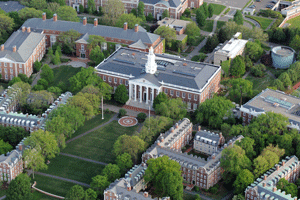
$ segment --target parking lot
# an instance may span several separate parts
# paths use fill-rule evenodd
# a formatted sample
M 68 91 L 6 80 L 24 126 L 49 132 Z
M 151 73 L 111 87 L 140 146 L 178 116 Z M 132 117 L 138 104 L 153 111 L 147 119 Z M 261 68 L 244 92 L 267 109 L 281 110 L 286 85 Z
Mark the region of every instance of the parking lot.
M 233 8 L 237 8 L 241 9 L 247 4 L 248 0 L 206 0 L 207 3 L 215 3 L 220 4 Z
M 273 5 L 273 6 L 276 4 L 272 3 L 272 0 L 261 0 L 261 2 L 257 2 L 256 0 L 254 0 L 253 6 L 254 5 L 257 7 L 255 8 L 257 12 L 258 11 L 261 9 L 266 9 L 266 6 L 269 5 Z

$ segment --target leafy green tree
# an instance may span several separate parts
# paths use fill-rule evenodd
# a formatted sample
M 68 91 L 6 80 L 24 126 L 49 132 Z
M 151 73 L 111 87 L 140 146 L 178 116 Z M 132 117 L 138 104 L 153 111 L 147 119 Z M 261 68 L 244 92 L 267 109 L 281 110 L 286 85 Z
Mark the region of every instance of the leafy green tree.
M 88 43 L 88 48 L 91 49 L 93 49 L 98 46 L 101 46 L 101 42 L 102 43 L 107 41 L 101 36 L 95 35 L 90 35 L 88 41 L 89 45 Z
M 184 16 L 188 18 L 192 17 L 191 16 L 191 12 L 189 8 L 185 9 L 185 11 L 183 13 Z
M 185 34 L 187 34 L 189 38 L 189 40 L 195 39 L 196 37 L 200 35 L 200 29 L 196 24 L 195 22 L 193 22 L 189 23 L 186 27 Z
M 50 17 L 53 16 L 54 12 L 55 14 L 60 6 L 58 3 L 54 2 L 50 2 L 49 4 L 48 2 L 47 10 L 51 11 L 53 14 L 52 15 L 48 16 L 48 13 L 46 13 L 47 18 L 48 17 Z
M 236 12 L 233 19 L 238 25 L 243 25 L 244 19 L 241 11 L 240 10 L 236 10 Z
M 127 90 L 125 85 L 122 84 L 118 86 L 115 91 L 114 98 L 116 101 L 122 104 L 125 104 L 128 100 L 129 98 Z
M 208 37 L 208 38 L 205 46 L 206 50 L 211 51 L 213 51 L 217 46 L 219 43 L 218 38 L 216 34 L 212 35 L 214 36 Z
M 73 96 L 69 101 L 69 105 L 79 108 L 81 112 L 85 118 L 87 120 L 91 119 L 94 115 L 95 111 L 94 110 L 93 105 L 91 105 L 88 99 L 89 98 L 87 98 L 79 93 L 78 94 L 78 95 Z
M 146 20 L 149 22 L 150 22 L 154 21 L 154 17 L 153 17 L 152 13 L 150 13 L 146 16 Z
M 106 6 L 103 7 L 103 11 L 104 15 L 103 17 L 103 21 L 107 24 L 115 25 L 115 24 L 117 20 L 121 15 L 125 13 L 125 8 L 123 2 L 120 0 L 109 0 L 106 5 Z
M 222 156 L 220 162 L 221 162 L 221 166 L 224 171 L 222 175 L 223 179 L 224 177 L 225 182 L 229 183 L 230 181 L 234 180 L 237 175 L 244 169 L 250 169 L 251 167 L 251 162 L 249 158 L 245 155 L 245 150 L 243 150 L 240 146 L 236 145 L 233 145 L 235 146 L 225 148 L 222 152 Z
M 47 169 L 48 167 L 45 163 L 45 159 L 41 152 L 41 150 L 37 148 L 38 149 L 30 148 L 25 150 L 23 156 L 25 163 L 26 161 L 27 167 L 28 169 L 32 169 L 33 173 L 33 179 L 34 177 L 34 171 L 43 170 L 43 169 Z
M 27 76 L 27 75 L 20 73 L 19 72 L 18 77 L 23 81 L 21 82 L 29 83 L 30 81 L 30 80 Z
M 204 12 L 206 17 L 207 18 L 209 14 L 207 3 L 208 2 L 203 2 L 202 7 L 201 5 L 200 9 L 203 9 Z
M 65 6 L 66 5 L 66 1 L 64 0 L 50 0 L 53 2 L 57 3 L 61 6 Z
M 84 13 L 84 8 L 82 4 L 80 4 L 79 7 L 79 14 Z
M 145 21 L 144 8 L 145 7 L 144 2 L 140 1 L 138 5 L 137 12 L 137 16 L 143 20 L 144 21 Z
M 88 13 L 91 14 L 95 13 L 96 9 L 96 5 L 94 0 L 88 0 L 87 4 L 88 6 Z
M 213 17 L 214 11 L 214 5 L 213 4 L 209 4 L 208 7 L 208 16 L 209 18 Z
M 68 6 L 62 6 L 60 7 L 59 7 L 57 11 L 58 19 L 68 21 L 79 22 L 79 18 L 77 17 L 77 13 L 72 7 Z
M 20 173 L 16 178 L 11 181 L 8 187 L 6 194 L 6 199 L 9 200 L 17 200 L 32 199 L 31 188 L 30 177 L 26 174 Z
M 221 28 L 218 32 L 218 39 L 220 43 L 224 43 L 225 41 L 231 39 L 228 37 L 230 37 L 228 32 L 225 28 Z
M 41 78 L 45 79 L 48 83 L 52 83 L 52 82 L 54 78 L 53 70 L 49 67 L 50 66 L 46 64 L 42 67 L 41 71 L 42 70 L 40 75 L 41 77 Z
M 15 30 L 20 28 L 20 27 L 23 23 L 23 22 L 20 17 L 19 13 L 17 11 L 13 11 L 8 13 L 9 17 L 13 19 L 14 23 L 14 27 L 13 29 Z
M 230 67 L 230 72 L 232 76 L 239 77 L 243 75 L 246 71 L 245 68 L 245 64 L 242 57 L 240 56 L 236 56 L 233 60 Z
M 252 82 L 241 78 L 236 78 L 238 79 L 232 79 L 230 82 L 231 88 L 229 92 L 230 99 L 236 102 L 239 102 L 241 106 L 243 103 L 243 98 L 250 98 L 252 97 L 253 89 L 253 84 Z
M 8 142 L 4 142 L 2 138 L 0 141 L 0 154 L 2 155 L 3 154 L 7 154 L 5 153 L 9 152 L 13 150 L 13 148 Z
M 19 15 L 21 19 L 21 20 L 25 21 L 30 18 L 42 18 L 42 15 L 43 11 L 39 10 L 34 9 L 36 8 L 30 8 L 26 7 L 24 8 L 19 11 Z
M 33 85 L 35 86 L 31 89 L 35 91 L 40 91 L 45 90 L 44 86 L 39 84 L 35 85 Z
M 265 172 L 269 169 L 269 164 L 267 160 L 266 160 L 264 156 L 259 156 L 253 160 L 253 165 L 254 169 L 253 172 L 256 178 L 263 174 Z
M 22 82 L 22 81 L 20 77 L 14 77 L 13 79 L 9 81 L 8 85 L 11 86 L 18 82 Z
M 206 21 L 206 16 L 203 10 L 201 12 L 201 9 L 198 9 L 196 12 L 196 22 L 197 22 L 200 27 L 201 25 L 201 27 L 205 25 Z
M 163 19 L 170 16 L 169 13 L 168 9 L 167 9 L 163 11 L 162 15 L 162 19 Z
M 52 61 L 53 64 L 56 65 L 60 64 L 60 55 L 59 50 L 58 52 L 56 49 L 55 54 Z
M 157 194 L 159 194 L 159 197 L 163 197 L 168 196 L 176 200 L 182 200 L 183 198 L 183 184 L 182 186 L 183 179 L 181 175 L 182 171 L 181 173 L 180 167 L 181 168 L 178 162 L 171 160 L 166 156 L 165 156 L 154 159 L 149 159 L 147 162 L 148 166 L 145 172 L 144 178 L 146 182 L 148 182 L 154 186 L 156 195 Z
M 120 108 L 122 109 L 119 109 L 118 117 L 120 118 L 126 115 L 127 113 L 127 112 L 124 108 Z
M 145 149 L 145 142 L 137 136 L 133 136 L 123 135 L 121 137 L 120 135 L 114 144 L 113 148 L 113 152 L 118 156 L 124 153 L 128 153 L 132 158 L 135 164 L 136 162 L 139 154 L 143 152 Z
M 143 20 L 141 19 L 143 18 L 137 17 L 133 14 L 131 13 L 129 14 L 122 14 L 118 19 L 116 22 L 115 26 L 123 28 L 124 23 L 127 22 L 128 27 L 129 29 L 133 29 L 134 28 L 136 24 L 140 24 Z
M 55 94 L 56 97 L 58 97 L 62 92 L 61 88 L 52 86 L 48 88 L 47 91 L 52 93 Z
M 254 180 L 254 175 L 247 169 L 243 169 L 238 175 L 233 185 L 235 189 L 235 191 L 233 191 L 237 194 L 240 194 L 244 192 L 248 185 L 250 185 Z
M 241 149 L 244 149 L 247 156 L 251 161 L 254 157 L 255 157 L 256 153 L 254 150 L 254 147 L 255 143 L 254 139 L 252 139 L 248 137 L 244 137 L 241 141 L 237 141 L 236 144 L 237 145 L 241 147 L 243 148 Z
M 183 102 L 181 98 L 175 98 L 177 99 L 171 98 L 165 102 L 159 103 L 161 104 L 156 105 L 155 109 L 155 113 L 159 115 L 171 118 L 175 120 L 177 120 L 181 119 L 185 117 L 187 113 L 187 104 Z
M 47 4 L 46 0 L 31 0 L 30 3 L 30 7 L 33 7 L 38 10 L 43 10 L 41 9 L 47 8 Z
M 166 102 L 168 100 L 168 96 L 163 92 L 160 92 L 154 99 L 153 104 L 153 108 L 157 107 L 155 106 L 158 105 L 163 102 Z
M 117 156 L 116 162 L 119 167 L 121 171 L 121 172 L 125 172 L 132 167 L 133 164 L 131 155 L 127 153 L 123 153 L 123 154 Z
M 121 174 L 120 172 L 120 168 L 115 164 L 113 164 L 109 163 L 111 164 L 106 165 L 102 172 L 102 175 L 107 177 L 107 180 L 110 182 L 112 182 L 117 179 L 120 178 Z
M 247 42 L 245 49 L 245 55 L 249 57 L 252 61 L 256 62 L 260 59 L 264 52 L 264 51 L 261 46 L 261 45 L 255 42 L 249 42 L 251 41 Z
M 168 48 L 171 48 L 172 44 L 172 41 L 176 39 L 176 30 L 172 28 L 165 26 L 161 26 L 155 30 L 154 33 L 157 34 L 166 39 L 166 43 Z
M 61 32 L 58 37 L 60 42 L 62 43 L 63 47 L 63 52 L 67 54 L 74 54 L 76 52 L 75 47 L 74 49 L 76 43 L 75 42 L 81 34 L 77 31 L 72 29 L 64 32 Z M 71 7 L 70 7 L 71 9 L 73 8 Z M 68 5 L 67 7 L 69 7 Z
M 48 83 L 44 78 L 40 78 L 42 79 L 39 79 L 37 83 L 38 85 L 42 85 L 44 89 L 47 89 L 48 87 Z
M 278 42 L 280 43 L 285 41 L 286 40 L 286 36 L 282 28 L 276 28 L 273 34 L 273 38 L 275 38 L 277 42 Z
M 130 13 L 137 17 L 137 10 L 134 8 L 133 8 Z
M 234 195 L 232 199 L 233 200 L 245 200 L 245 195 L 243 194 L 237 194 L 239 195 Z
M 279 159 L 278 155 L 275 155 L 277 154 L 271 151 L 267 150 L 268 151 L 264 151 L 261 155 L 266 159 L 269 164 L 268 169 L 269 169 L 273 167 L 274 167 L 275 164 L 279 162 Z
M 85 193 L 83 188 L 81 187 L 83 186 L 75 185 L 68 191 L 68 192 L 66 196 L 66 199 L 71 200 L 81 200 L 85 197 Z
M 292 81 L 291 81 L 289 76 L 287 72 L 282 73 L 278 78 L 283 84 L 285 88 L 286 87 L 287 88 L 292 85 Z
M 281 90 L 283 91 L 284 89 L 284 85 L 282 81 L 278 79 L 275 79 L 273 83 L 273 85 L 276 89 Z
M 142 112 L 138 114 L 137 117 L 137 118 L 140 123 L 144 122 L 147 117 L 147 114 Z
M 85 191 L 85 196 L 84 200 L 96 200 L 97 198 L 97 193 L 92 189 L 90 188 Z
M 90 58 L 96 65 L 102 62 L 105 58 L 105 57 L 102 51 L 101 50 L 100 46 L 97 46 L 91 50 L 90 54 Z
M 298 76 L 296 70 L 292 69 L 289 69 L 287 72 L 289 76 L 291 81 L 293 82 L 291 83 L 296 83 L 298 78 Z
M 224 97 L 215 96 L 211 99 L 209 99 L 202 103 L 198 108 L 196 112 L 196 120 L 201 123 L 204 123 L 208 125 L 213 128 L 220 127 L 223 122 L 223 118 L 225 117 L 229 117 L 233 114 L 232 113 L 231 109 L 235 107 L 234 106 L 231 101 L 224 98 Z
M 98 195 L 103 193 L 104 189 L 108 187 L 110 183 L 109 182 L 106 176 L 98 175 L 92 178 L 92 182 L 90 184 L 91 188 L 96 191 Z
M 282 135 L 278 135 L 277 138 L 277 140 L 276 140 L 279 147 L 283 149 L 285 149 L 285 154 L 289 156 L 294 155 L 295 153 L 294 148 L 293 141 L 295 137 L 296 134 L 297 136 L 297 133 L 294 134 L 294 135 L 291 133 L 286 133 Z
M 281 178 L 278 182 L 277 185 L 277 189 L 281 189 L 279 190 L 287 192 L 285 193 L 287 194 L 291 194 L 292 197 L 297 197 L 298 191 L 298 190 L 297 186 L 293 183 L 289 183 L 285 178 Z
M 298 34 L 294 36 L 289 45 L 289 46 L 295 50 L 296 51 L 300 51 L 300 37 Z

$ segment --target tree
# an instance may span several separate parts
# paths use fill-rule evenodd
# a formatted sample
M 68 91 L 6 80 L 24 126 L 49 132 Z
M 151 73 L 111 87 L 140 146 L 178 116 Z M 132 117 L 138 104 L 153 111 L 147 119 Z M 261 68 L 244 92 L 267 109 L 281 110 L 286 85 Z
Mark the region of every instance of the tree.
M 87 4 L 88 6 L 88 13 L 91 14 L 95 13 L 96 9 L 96 5 L 94 0 L 88 0 Z
M 229 92 L 230 99 L 234 101 L 235 102 L 239 102 L 241 106 L 243 103 L 243 97 L 246 98 L 251 98 L 253 91 L 253 84 L 252 82 L 241 78 L 236 78 L 238 79 L 231 79 L 230 82 L 231 88 Z
M 213 51 L 217 46 L 219 43 L 218 38 L 216 34 L 212 35 L 214 36 L 208 37 L 208 38 L 205 46 L 206 50 L 211 51 Z
M 154 17 L 153 17 L 152 13 L 150 13 L 146 16 L 146 20 L 149 22 L 150 22 L 154 21 Z
M 172 41 L 176 39 L 176 33 L 175 29 L 165 26 L 161 26 L 155 30 L 154 33 L 157 34 L 166 39 L 166 40 L 167 45 L 170 49 L 172 45 Z
M 163 11 L 162 15 L 162 19 L 163 19 L 170 16 L 169 13 L 168 9 L 167 9 Z
M 287 194 L 291 194 L 292 197 L 297 197 L 298 191 L 298 190 L 297 186 L 293 183 L 289 183 L 285 178 L 281 178 L 278 182 L 277 185 L 277 189 L 281 189 L 279 190 L 287 192 L 285 193 Z
M 286 40 L 286 36 L 285 33 L 284 33 L 282 28 L 276 28 L 273 34 L 273 38 L 275 38 L 278 43 L 284 42 Z
M 118 86 L 115 91 L 114 98 L 116 101 L 122 104 L 124 104 L 128 101 L 129 97 L 127 93 L 128 93 L 125 85 L 122 84 Z
M 60 64 L 60 53 L 57 49 L 55 52 L 55 56 L 53 58 L 52 62 L 55 66 L 56 65 Z
M 144 2 L 140 1 L 138 5 L 137 12 L 137 17 L 141 18 L 144 22 L 145 21 L 144 8 L 145 7 Z
M 23 156 L 24 160 L 27 165 L 27 168 L 32 169 L 33 173 L 33 179 L 34 177 L 34 171 L 45 169 L 49 168 L 48 167 L 45 163 L 45 159 L 41 152 L 41 149 L 37 149 L 31 148 L 30 149 L 26 149 Z
M 122 109 L 119 109 L 118 117 L 120 118 L 126 115 L 127 113 L 127 112 L 124 108 L 120 108 Z
M 137 156 L 145 150 L 145 142 L 137 136 L 120 135 L 114 144 L 113 148 L 113 152 L 117 155 L 116 156 L 120 155 L 124 153 L 127 153 L 130 154 L 135 163 L 139 157 Z
M 25 21 L 30 18 L 42 18 L 43 11 L 39 10 L 34 9 L 36 8 L 30 8 L 26 7 L 24 8 L 19 11 L 19 15 L 21 19 L 21 20 Z
M 54 78 L 53 70 L 49 67 L 50 66 L 46 64 L 42 67 L 41 71 L 42 70 L 40 75 L 41 77 L 41 78 L 45 79 L 48 83 L 52 83 L 52 82 Z
M 23 81 L 21 82 L 29 83 L 30 81 L 30 80 L 27 76 L 27 75 L 20 73 L 19 72 L 18 77 Z
M 285 72 L 281 74 L 278 78 L 283 84 L 285 88 L 287 88 L 292 85 L 292 81 L 291 81 L 289 76 L 287 72 Z
M 168 196 L 176 200 L 182 200 L 183 198 L 183 184 L 182 186 L 183 179 L 181 175 L 182 172 L 181 172 L 179 163 L 173 160 L 170 160 L 167 156 L 163 156 L 155 159 L 149 159 L 147 162 L 148 166 L 145 172 L 144 178 L 146 182 L 148 182 L 154 186 L 156 195 L 157 194 L 159 194 L 159 197 L 163 197 Z
M 97 198 L 97 194 L 93 189 L 89 188 L 85 191 L 85 196 L 84 200 L 96 200 Z
M 238 25 L 243 25 L 243 23 L 244 19 L 241 11 L 240 10 L 236 10 L 236 12 L 233 19 Z
M 196 14 L 196 22 L 197 22 L 200 27 L 201 25 L 201 27 L 205 25 L 206 21 L 206 16 L 203 10 L 199 9 L 197 9 Z
M 9 81 L 8 85 L 11 86 L 18 82 L 22 82 L 21 78 L 17 77 L 14 77 L 13 79 Z
M 261 46 L 261 45 L 255 42 L 249 42 L 251 41 L 247 42 L 245 49 L 245 55 L 249 57 L 252 61 L 256 62 L 260 59 L 264 52 L 264 51 Z
M 69 101 L 69 105 L 79 108 L 81 112 L 85 118 L 87 120 L 91 119 L 94 115 L 95 112 L 94 111 L 93 105 L 90 104 L 88 99 L 85 96 L 81 95 L 83 93 L 78 93 L 78 94 L 72 97 Z
M 102 175 L 107 177 L 107 180 L 110 182 L 112 182 L 119 178 L 121 176 L 120 169 L 117 164 L 113 164 L 109 163 L 111 164 L 106 165 L 102 172 Z
M 20 27 L 23 23 L 23 22 L 20 17 L 18 12 L 17 11 L 13 11 L 8 13 L 9 17 L 13 19 L 14 23 L 14 27 L 13 29 L 15 30 L 20 28 Z
M 140 123 L 144 122 L 147 117 L 147 114 L 142 112 L 138 114 L 137 117 L 137 118 Z
M 102 62 L 105 58 L 105 57 L 102 51 L 101 50 L 100 46 L 96 46 L 96 47 L 92 49 L 89 56 L 90 56 L 90 58 L 96 65 Z
M 289 45 L 289 46 L 295 50 L 296 51 L 300 51 L 300 37 L 298 34 L 294 36 Z
M 134 28 L 136 24 L 140 24 L 143 20 L 141 19 L 143 18 L 137 17 L 133 14 L 132 13 L 128 14 L 122 14 L 117 20 L 115 26 L 123 28 L 125 22 L 127 22 L 127 25 L 129 29 L 133 29 Z
M 58 9 L 60 6 L 61 5 L 55 2 L 51 2 L 49 3 L 48 4 L 47 9 L 53 13 L 56 13 Z M 50 16 L 54 16 L 52 15 L 54 14 L 50 15 Z M 47 16 L 48 18 L 48 13 Z
M 52 86 L 48 88 L 47 91 L 53 93 L 57 98 L 62 92 L 61 88 Z
M 200 29 L 196 24 L 195 22 L 193 22 L 189 23 L 186 27 L 185 34 L 187 34 L 189 38 L 189 40 L 191 40 L 200 35 Z
M 121 171 L 121 172 L 125 172 L 132 167 L 133 163 L 132 160 L 131 155 L 127 153 L 123 153 L 123 154 L 117 156 L 116 162 L 119 167 Z
M 30 7 L 34 7 L 35 9 L 40 10 L 47 8 L 47 4 L 46 0 L 31 0 L 30 3 Z
M 233 60 L 230 67 L 230 72 L 232 76 L 239 77 L 243 75 L 246 71 L 245 68 L 245 64 L 242 57 L 240 56 L 236 56 Z
M 253 172 L 256 178 L 263 174 L 265 172 L 269 169 L 269 164 L 267 160 L 266 161 L 265 157 L 260 155 L 261 156 L 259 156 L 253 160 L 253 165 L 254 169 Z
M 252 139 L 248 137 L 244 137 L 241 141 L 237 141 L 236 144 L 237 145 L 241 147 L 243 149 L 244 149 L 247 156 L 250 160 L 252 160 L 256 154 L 256 152 L 254 150 L 254 146 L 255 142 L 254 139 Z
M 92 182 L 90 184 L 91 188 L 96 191 L 98 195 L 103 193 L 103 190 L 108 187 L 110 183 L 109 182 L 106 176 L 98 175 L 92 178 Z
M 79 13 L 81 13 L 79 14 L 84 13 L 84 8 L 82 4 L 80 4 L 79 7 Z
M 108 24 L 115 25 L 116 22 L 119 17 L 125 12 L 125 8 L 123 2 L 120 0 L 109 0 L 106 5 L 106 6 L 103 7 L 103 12 L 104 14 L 103 19 L 107 25 Z
M 225 148 L 222 152 L 222 156 L 220 162 L 221 162 L 221 166 L 224 171 L 222 175 L 225 181 L 225 182 L 229 183 L 232 179 L 233 181 L 237 175 L 244 169 L 250 169 L 251 167 L 251 162 L 249 158 L 245 155 L 245 151 L 239 146 L 235 145 L 234 146 Z
M 207 124 L 211 127 L 220 127 L 223 122 L 223 118 L 225 117 L 229 117 L 233 114 L 232 113 L 231 109 L 234 108 L 234 107 L 231 101 L 226 99 L 223 97 L 221 97 L 216 96 L 211 99 L 209 99 L 202 103 L 198 108 L 196 112 L 196 119 L 198 122 Z
M 200 9 L 203 10 L 206 17 L 207 18 L 209 14 L 207 3 L 208 2 L 203 2 L 202 7 L 201 5 Z
M 153 104 L 153 108 L 155 108 L 155 107 L 163 102 L 166 102 L 168 99 L 168 97 L 166 93 L 162 92 L 160 92 L 154 99 Z
M 68 6 L 63 6 L 59 7 L 57 11 L 58 19 L 62 20 L 69 21 L 79 22 L 79 18 L 77 17 L 77 13 L 72 7 Z
M 209 18 L 213 17 L 214 11 L 214 5 L 213 4 L 209 4 L 208 7 L 208 16 Z
M 181 119 L 185 117 L 187 113 L 187 104 L 183 102 L 181 98 L 175 98 L 177 99 L 171 98 L 164 102 L 161 103 L 157 105 L 156 104 L 155 111 L 156 114 L 171 118 L 175 120 L 177 120 Z
M 39 79 L 37 83 L 38 85 L 42 85 L 44 89 L 47 89 L 48 87 L 48 83 L 44 78 L 40 78 L 42 79 Z
M 0 154 L 2 155 L 3 154 L 7 154 L 5 153 L 9 152 L 13 150 L 13 148 L 8 142 L 4 142 L 2 138 L 0 141 Z
M 282 90 L 283 92 L 284 88 L 284 85 L 282 81 L 278 79 L 275 79 L 273 83 L 273 86 L 277 88 L 275 89 Z
M 29 137 L 25 140 L 25 144 L 30 146 L 31 148 L 40 149 L 41 151 L 41 153 L 45 158 L 50 159 L 54 158 L 56 154 L 58 154 L 60 150 L 57 143 L 55 136 L 55 135 L 47 131 L 44 131 L 40 129 L 40 130 L 33 132 L 30 137 Z
M 240 194 L 244 192 L 247 186 L 254 182 L 254 178 L 253 174 L 247 169 L 245 169 L 241 171 L 238 175 L 235 181 L 234 182 L 233 187 L 234 185 L 235 191 L 233 191 L 237 194 Z
M 77 31 L 72 29 L 64 32 L 61 32 L 58 37 L 60 42 L 63 44 L 63 52 L 67 54 L 74 54 L 76 50 L 75 51 L 75 47 L 74 49 L 76 43 L 75 42 L 81 34 Z M 70 8 L 72 9 L 71 6 Z
M 10 182 L 8 189 L 6 193 L 6 199 L 9 200 L 17 200 L 32 199 L 31 188 L 30 177 L 26 174 L 21 173 L 14 179 Z
M 83 188 L 81 187 L 83 186 L 75 185 L 69 190 L 69 191 L 66 196 L 66 199 L 71 200 L 81 200 L 85 197 L 85 193 Z
M 9 38 L 6 36 L 11 33 L 15 25 L 14 20 L 10 17 L 8 15 L 4 14 L 1 13 L 0 16 L 0 33 L 2 37 Z
M 90 35 L 88 41 L 89 45 L 88 43 L 88 47 L 89 49 L 93 49 L 97 46 L 101 46 L 101 42 L 102 43 L 107 41 L 101 36 L 95 35 Z
M 137 10 L 134 8 L 132 8 L 130 13 L 137 17 Z

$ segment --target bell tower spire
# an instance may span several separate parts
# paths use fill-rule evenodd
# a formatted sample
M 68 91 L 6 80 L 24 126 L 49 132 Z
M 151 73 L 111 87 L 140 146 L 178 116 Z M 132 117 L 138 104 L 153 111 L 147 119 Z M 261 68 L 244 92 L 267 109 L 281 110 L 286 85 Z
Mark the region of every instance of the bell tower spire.
M 149 51 L 148 58 L 147 62 L 145 66 L 145 71 L 146 73 L 155 74 L 155 73 L 157 70 L 157 65 L 155 61 L 155 55 L 152 47 L 150 47 Z

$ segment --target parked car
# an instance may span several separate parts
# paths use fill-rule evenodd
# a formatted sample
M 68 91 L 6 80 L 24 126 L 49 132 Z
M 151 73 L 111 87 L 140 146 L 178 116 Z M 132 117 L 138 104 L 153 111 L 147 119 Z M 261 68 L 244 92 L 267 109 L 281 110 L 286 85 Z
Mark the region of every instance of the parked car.
M 251 6 L 248 7 L 250 8 L 256 8 L 256 6 L 255 5 L 251 5 Z
M 256 2 L 261 2 L 261 0 L 256 0 Z

